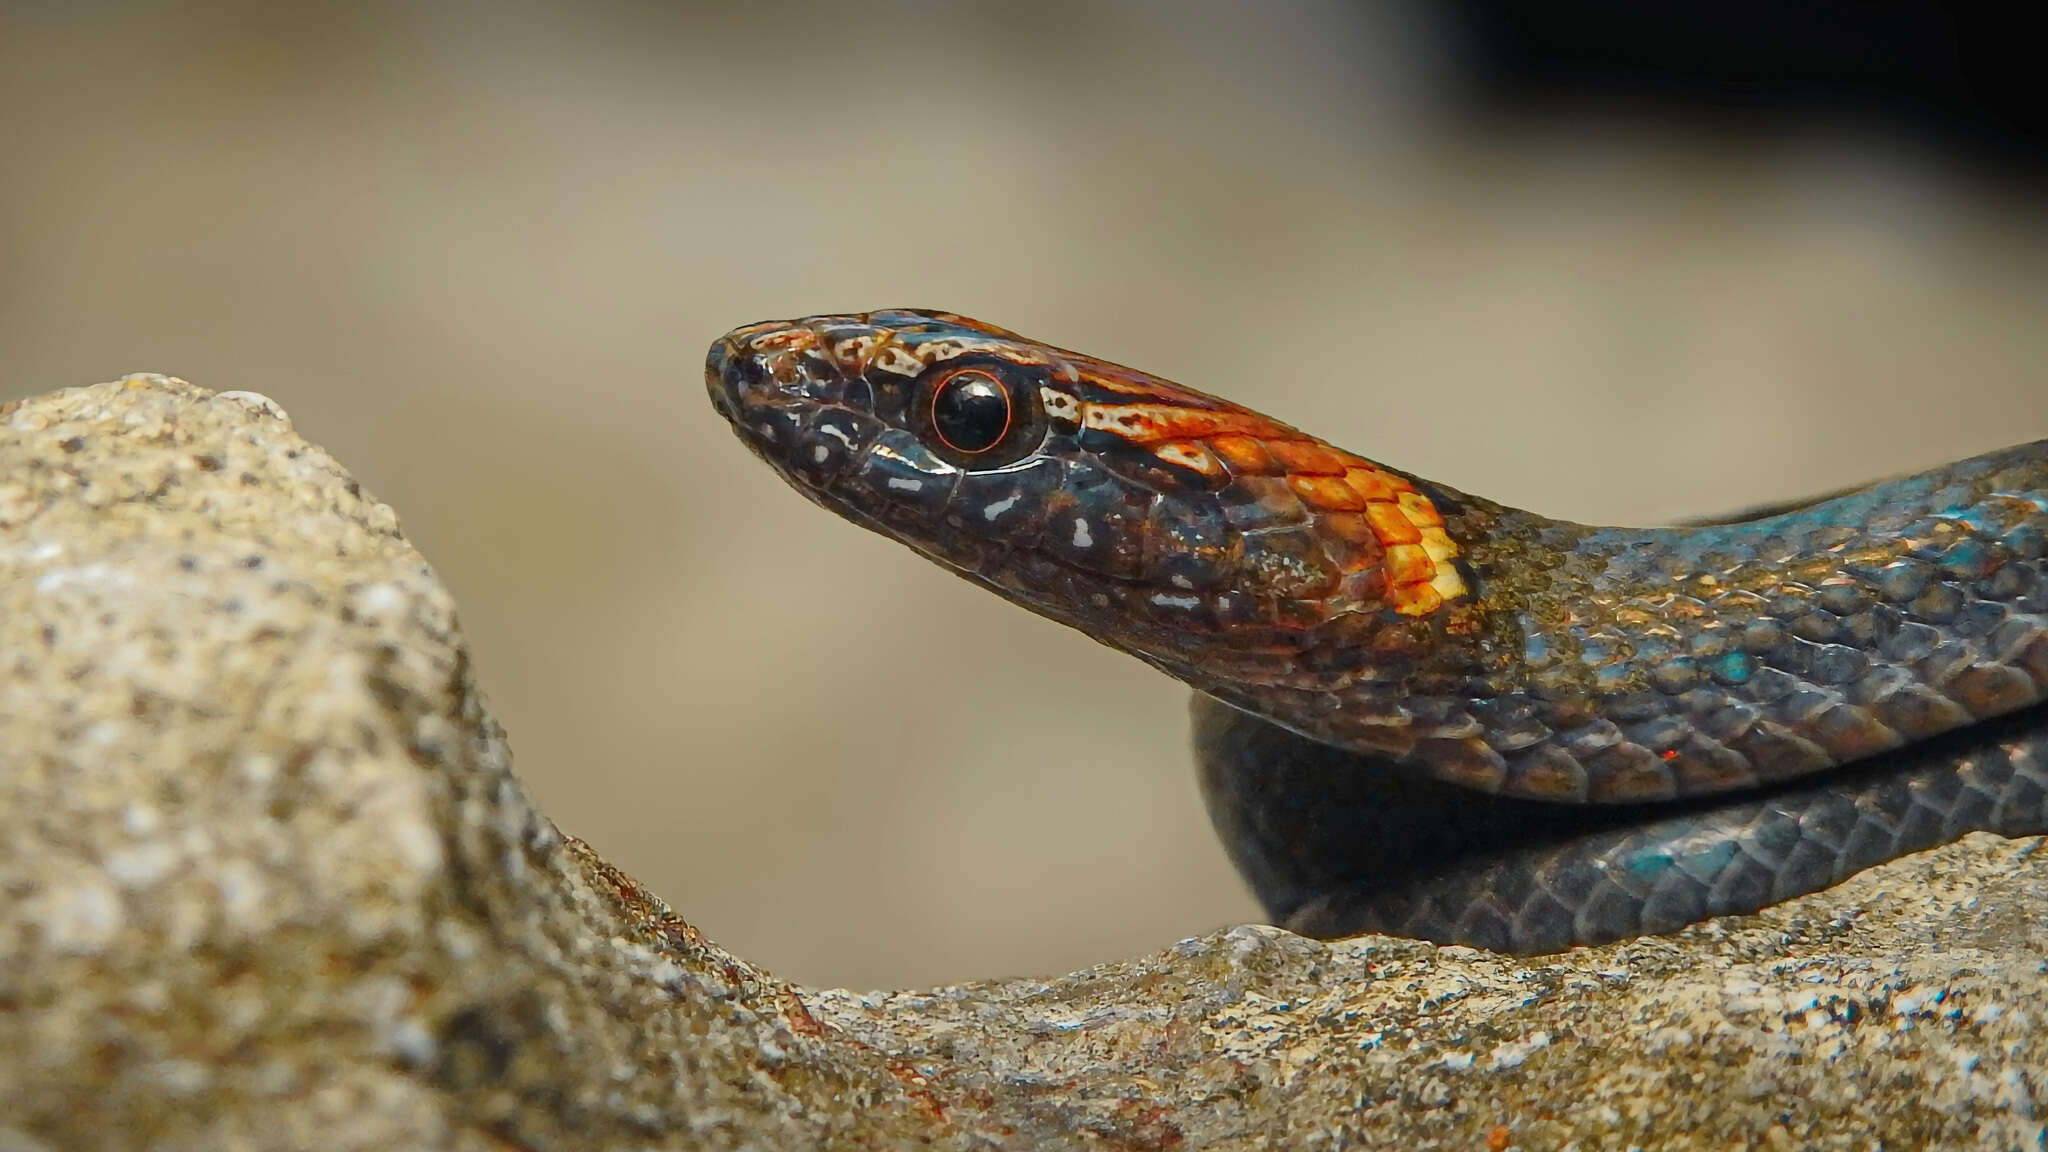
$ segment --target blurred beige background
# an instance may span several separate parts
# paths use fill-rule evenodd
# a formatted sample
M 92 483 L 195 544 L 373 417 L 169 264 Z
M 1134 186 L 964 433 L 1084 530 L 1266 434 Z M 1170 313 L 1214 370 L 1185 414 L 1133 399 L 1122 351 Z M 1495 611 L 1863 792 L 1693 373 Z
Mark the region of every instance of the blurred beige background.
M 2048 230 L 2034 200 L 1825 122 L 1762 144 L 1647 123 L 1472 125 L 1435 102 L 1433 59 L 1400 9 L 1222 3 L 745 5 L 445 3 L 69 5 L 0 1 L 0 400 L 144 369 L 271 395 L 389 503 L 459 596 L 486 687 L 543 807 L 724 943 L 794 979 L 860 987 L 1069 970 L 1257 915 L 1208 832 L 1183 749 L 1183 691 L 1145 668 L 1016 610 L 809 506 L 737 447 L 703 399 L 698 366 L 709 339 L 747 320 L 894 305 L 948 307 L 1242 399 L 1360 451 L 1458 486 L 1570 518 L 1638 523 L 1813 492 L 2048 434 Z

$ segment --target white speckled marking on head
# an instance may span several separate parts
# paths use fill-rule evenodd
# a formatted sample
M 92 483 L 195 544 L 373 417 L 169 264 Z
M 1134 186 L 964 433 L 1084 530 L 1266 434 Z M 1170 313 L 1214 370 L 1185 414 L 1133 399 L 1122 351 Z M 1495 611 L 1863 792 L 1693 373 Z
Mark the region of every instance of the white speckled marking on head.
M 983 508 L 983 514 L 986 520 L 993 522 L 1017 504 L 1022 497 L 1022 493 L 1014 493 L 999 501 L 990 503 Z

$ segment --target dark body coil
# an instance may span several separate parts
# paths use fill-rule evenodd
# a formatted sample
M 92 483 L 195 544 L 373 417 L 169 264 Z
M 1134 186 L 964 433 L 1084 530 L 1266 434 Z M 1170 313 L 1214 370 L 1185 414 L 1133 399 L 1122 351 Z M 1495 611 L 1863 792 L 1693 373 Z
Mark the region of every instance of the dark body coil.
M 1629 806 L 1569 805 L 1473 793 L 1304 738 L 1199 695 L 1195 701 L 1195 744 L 1205 802 L 1229 854 L 1275 922 L 1306 935 L 1328 938 L 1375 932 L 1526 954 L 1663 933 L 1715 916 L 1746 913 L 1830 886 L 1865 868 L 1980 831 L 2018 837 L 2048 832 L 2048 707 L 2038 706 L 1824 774 L 1753 792 Z
M 809 497 L 1013 601 L 1147 661 L 1198 689 L 1197 750 L 1211 814 L 1234 859 L 1278 922 L 1321 936 L 1380 930 L 1526 953 L 1655 932 L 1821 888 L 1875 862 L 1976 831 L 2043 833 L 2043 700 L 2048 683 L 2048 441 L 2022 445 L 1774 514 L 1681 529 L 1597 528 L 1557 521 L 1472 497 L 1357 456 L 1228 401 L 950 314 L 895 311 L 748 326 L 714 344 L 705 373 L 713 401 L 746 443 Z

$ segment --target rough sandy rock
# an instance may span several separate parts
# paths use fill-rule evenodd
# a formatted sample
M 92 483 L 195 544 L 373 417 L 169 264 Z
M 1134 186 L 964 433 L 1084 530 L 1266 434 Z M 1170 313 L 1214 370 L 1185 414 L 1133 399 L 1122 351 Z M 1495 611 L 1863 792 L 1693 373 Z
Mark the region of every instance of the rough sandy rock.
M 1238 928 L 1060 979 L 866 996 L 795 988 L 731 956 L 530 808 L 473 682 L 448 595 L 381 506 L 263 398 L 141 376 L 0 408 L 0 1152 L 99 1146 L 190 1148 L 1092 1147 L 1687 1148 L 2042 1147 L 2048 1074 L 2048 867 L 2029 844 L 1978 839 L 1873 871 L 1828 894 L 1679 935 L 1531 962 L 1376 938 L 1325 946 L 1266 928 Z

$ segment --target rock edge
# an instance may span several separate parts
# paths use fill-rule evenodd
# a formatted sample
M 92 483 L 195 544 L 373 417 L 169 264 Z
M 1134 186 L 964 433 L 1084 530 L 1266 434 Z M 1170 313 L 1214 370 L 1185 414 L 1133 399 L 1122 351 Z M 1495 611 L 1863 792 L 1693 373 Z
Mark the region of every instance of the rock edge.
M 869 994 L 795 987 L 731 955 L 530 806 L 476 685 L 451 598 L 381 505 L 264 397 L 138 375 L 0 407 L 0 1152 L 112 1145 L 160 1148 L 1039 1147 L 1180 1148 L 2043 1147 L 2048 1054 L 2040 1018 L 2048 998 L 2048 870 L 2035 841 L 1972 840 L 1875 869 L 1828 893 L 1676 935 L 1530 961 L 1375 937 L 1324 945 L 1264 927 L 1237 927 L 1060 978 Z

